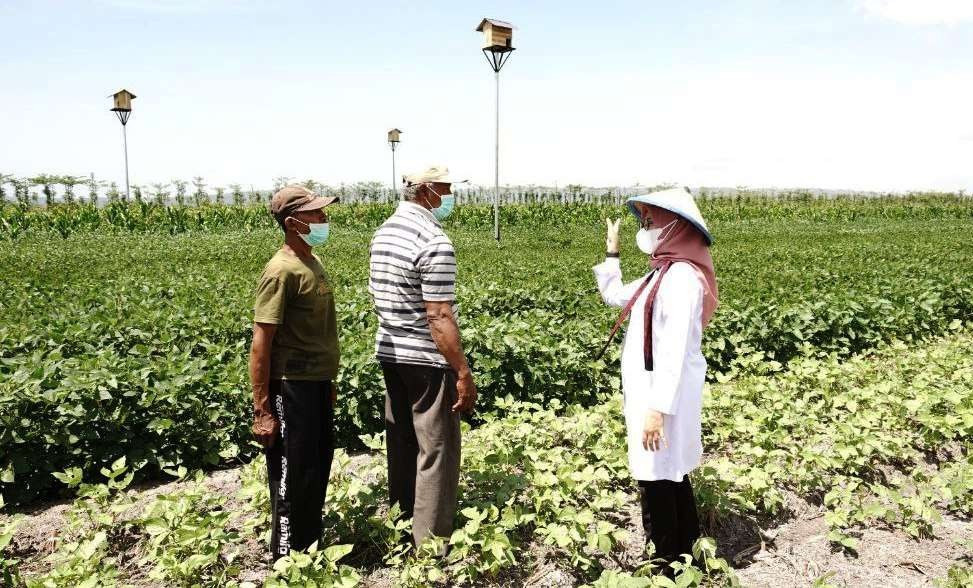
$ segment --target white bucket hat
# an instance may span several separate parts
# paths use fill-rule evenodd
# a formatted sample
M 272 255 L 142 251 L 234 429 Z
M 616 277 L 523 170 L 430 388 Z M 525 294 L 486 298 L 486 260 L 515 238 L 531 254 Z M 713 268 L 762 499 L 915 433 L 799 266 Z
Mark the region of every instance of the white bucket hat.
M 403 176 L 403 180 L 406 186 L 428 183 L 446 183 L 450 184 L 457 183 L 464 183 L 469 180 L 457 180 L 450 177 L 448 168 L 444 166 L 433 165 L 420 172 Z
M 712 245 L 713 239 L 698 208 L 690 191 L 684 187 L 677 187 L 642 195 L 634 196 L 627 199 L 626 203 L 631 213 L 639 219 L 639 214 L 634 203 L 641 203 L 656 206 L 674 213 L 685 219 L 696 227 L 704 236 L 708 245 Z

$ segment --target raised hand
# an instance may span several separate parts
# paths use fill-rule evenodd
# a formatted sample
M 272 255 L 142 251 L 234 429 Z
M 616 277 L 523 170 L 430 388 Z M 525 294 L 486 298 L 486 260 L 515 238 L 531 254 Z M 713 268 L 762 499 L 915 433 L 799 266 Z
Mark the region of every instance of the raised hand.
M 607 236 L 606 237 L 606 251 L 610 254 L 617 254 L 619 251 L 619 229 L 622 218 L 620 218 L 614 221 L 606 217 Z

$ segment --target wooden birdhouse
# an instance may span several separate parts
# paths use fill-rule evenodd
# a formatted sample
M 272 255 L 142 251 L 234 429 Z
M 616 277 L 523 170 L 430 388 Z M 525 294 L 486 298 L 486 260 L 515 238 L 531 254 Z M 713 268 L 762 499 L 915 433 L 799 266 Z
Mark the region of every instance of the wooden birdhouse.
M 477 27 L 475 31 L 483 32 L 484 36 L 482 48 L 496 53 L 511 51 L 515 48 L 512 45 L 512 35 L 513 25 L 502 21 L 484 18 Z
M 113 94 L 114 106 L 111 110 L 117 112 L 129 112 L 132 110 L 131 105 L 131 100 L 137 97 L 130 92 L 124 89 L 123 89 Z
M 388 143 L 396 143 L 400 142 L 400 134 L 402 131 L 396 128 L 394 128 L 388 131 Z

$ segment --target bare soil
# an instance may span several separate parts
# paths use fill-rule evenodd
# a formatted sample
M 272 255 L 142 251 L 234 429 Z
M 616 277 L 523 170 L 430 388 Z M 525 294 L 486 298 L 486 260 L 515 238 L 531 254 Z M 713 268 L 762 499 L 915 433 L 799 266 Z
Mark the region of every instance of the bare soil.
M 721 556 L 729 561 L 744 586 L 781 588 L 810 586 L 820 578 L 836 586 L 886 588 L 932 586 L 932 580 L 944 577 L 951 565 L 971 558 L 962 543 L 973 539 L 973 522 L 947 517 L 934 528 L 934 537 L 916 540 L 899 531 L 874 528 L 865 529 L 860 536 L 857 556 L 834 549 L 827 539 L 827 526 L 822 508 L 790 494 L 786 518 L 774 521 L 756 521 L 743 517 L 729 516 L 707 523 L 705 532 L 717 539 Z M 67 502 L 43 504 L 20 512 L 25 517 L 10 547 L 10 554 L 23 559 L 22 571 L 26 577 L 46 569 L 45 557 L 52 552 L 59 531 L 66 523 Z M 577 586 L 585 582 L 540 541 L 527 541 L 520 553 L 521 566 L 483 585 L 546 587 Z M 600 560 L 605 568 L 634 571 L 645 561 L 643 534 L 637 497 L 633 493 L 626 508 L 616 518 L 630 533 L 614 557 Z M 141 562 L 136 537 L 112 537 L 122 554 L 123 581 L 142 587 L 160 586 L 148 579 L 148 567 Z M 239 580 L 261 583 L 270 565 L 266 547 L 257 538 L 247 538 L 238 560 L 244 568 Z M 240 469 L 213 471 L 205 480 L 207 487 L 225 498 L 226 509 L 245 512 L 236 494 L 240 487 Z M 132 517 L 159 494 L 173 492 L 190 482 L 174 482 L 165 484 L 145 485 L 132 491 L 136 501 L 131 511 Z M 396 586 L 396 576 L 391 569 L 381 568 L 364 571 L 364 586 L 383 588 Z M 368 455 L 353 456 L 352 467 L 372 457 Z

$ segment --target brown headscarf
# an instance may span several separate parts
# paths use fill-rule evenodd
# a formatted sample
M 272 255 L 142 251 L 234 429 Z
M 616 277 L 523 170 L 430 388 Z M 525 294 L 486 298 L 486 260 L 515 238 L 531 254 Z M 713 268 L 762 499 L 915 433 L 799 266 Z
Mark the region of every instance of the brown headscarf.
M 662 232 L 651 257 L 650 265 L 659 275 L 649 293 L 645 305 L 645 323 L 644 346 L 645 369 L 651 371 L 653 367 L 652 348 L 652 313 L 654 300 L 665 274 L 674 262 L 686 262 L 693 266 L 704 288 L 702 318 L 702 326 L 706 327 L 718 304 L 718 290 L 712 258 L 704 236 L 698 229 L 682 217 L 670 211 L 652 205 L 648 205 L 653 227 L 667 227 Z

